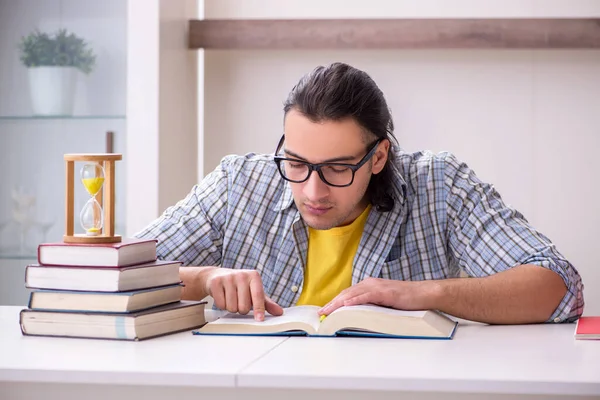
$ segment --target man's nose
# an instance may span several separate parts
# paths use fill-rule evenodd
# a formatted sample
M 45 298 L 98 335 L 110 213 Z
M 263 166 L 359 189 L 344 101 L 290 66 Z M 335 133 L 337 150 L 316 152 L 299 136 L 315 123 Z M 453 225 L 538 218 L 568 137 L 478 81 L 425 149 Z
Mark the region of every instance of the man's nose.
M 313 171 L 310 176 L 308 180 L 304 182 L 303 193 L 308 200 L 313 201 L 317 201 L 326 197 L 329 192 L 329 188 L 327 184 L 323 182 L 319 175 L 317 171 Z

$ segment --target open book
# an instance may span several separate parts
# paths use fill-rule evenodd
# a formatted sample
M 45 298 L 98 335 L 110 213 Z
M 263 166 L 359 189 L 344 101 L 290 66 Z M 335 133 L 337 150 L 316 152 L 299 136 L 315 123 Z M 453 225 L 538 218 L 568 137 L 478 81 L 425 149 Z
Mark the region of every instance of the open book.
M 405 311 L 372 305 L 361 305 L 344 307 L 333 312 L 322 321 L 317 312 L 320 307 L 314 306 L 298 306 L 285 308 L 283 316 L 273 316 L 265 313 L 265 320 L 260 322 L 254 321 L 252 313 L 245 315 L 229 313 L 193 332 L 195 334 L 246 335 L 279 335 L 286 336 L 297 335 L 320 336 L 367 336 L 405 338 L 423 338 L 452 339 L 458 322 L 436 311 Z

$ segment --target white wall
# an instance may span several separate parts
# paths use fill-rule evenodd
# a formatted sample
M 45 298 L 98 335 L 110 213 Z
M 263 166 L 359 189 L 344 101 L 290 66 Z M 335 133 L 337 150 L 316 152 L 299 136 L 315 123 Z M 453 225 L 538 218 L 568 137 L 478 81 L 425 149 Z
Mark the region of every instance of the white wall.
M 363 0 L 254 0 L 205 0 L 205 19 L 244 19 L 281 18 L 442 18 L 463 18 L 542 17 L 591 17 L 600 15 L 600 3 L 596 0 L 371 0 L 367 2 Z
M 129 133 L 127 140 L 127 156 L 131 166 L 127 174 L 127 184 L 130 189 L 127 199 L 127 235 L 131 236 L 144 227 L 164 210 L 186 194 L 197 181 L 198 144 L 196 119 L 197 107 L 197 53 L 187 48 L 187 33 L 188 21 L 198 16 L 197 0 L 128 0 L 128 70 L 127 129 Z
M 223 156 L 230 153 L 272 152 L 282 131 L 282 104 L 288 92 L 301 76 L 319 64 L 343 61 L 365 70 L 375 79 L 387 97 L 396 125 L 396 135 L 407 151 L 422 149 L 451 151 L 468 163 L 483 179 L 495 184 L 507 203 L 512 204 L 555 243 L 580 271 L 585 284 L 586 314 L 600 314 L 600 270 L 596 269 L 595 236 L 600 219 L 596 203 L 600 190 L 595 184 L 600 170 L 594 157 L 600 141 L 597 128 L 600 124 L 600 51 L 526 50 L 330 51 L 216 51 L 205 51 L 204 173 L 211 171 Z M 600 2 L 556 0 L 532 1 L 369 1 L 322 1 L 206 0 L 205 18 L 234 18 L 407 17 L 600 16 Z

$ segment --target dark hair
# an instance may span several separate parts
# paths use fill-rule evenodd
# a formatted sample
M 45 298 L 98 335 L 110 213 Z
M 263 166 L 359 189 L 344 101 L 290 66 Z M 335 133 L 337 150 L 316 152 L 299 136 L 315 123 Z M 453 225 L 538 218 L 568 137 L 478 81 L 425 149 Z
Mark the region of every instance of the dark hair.
M 384 138 L 390 140 L 390 145 L 386 164 L 380 173 L 372 175 L 367 191 L 370 201 L 378 211 L 390 211 L 394 204 L 394 199 L 391 193 L 392 183 L 391 157 L 393 153 L 393 146 L 396 142 L 393 132 L 394 128 L 391 114 L 382 92 L 368 74 L 349 65 L 342 63 L 334 63 L 328 66 L 320 66 L 300 79 L 289 95 L 284 104 L 284 117 L 293 108 L 314 122 L 330 120 L 336 121 L 348 118 L 352 118 L 366 131 L 365 142 L 370 142 L 370 133 L 379 139 Z

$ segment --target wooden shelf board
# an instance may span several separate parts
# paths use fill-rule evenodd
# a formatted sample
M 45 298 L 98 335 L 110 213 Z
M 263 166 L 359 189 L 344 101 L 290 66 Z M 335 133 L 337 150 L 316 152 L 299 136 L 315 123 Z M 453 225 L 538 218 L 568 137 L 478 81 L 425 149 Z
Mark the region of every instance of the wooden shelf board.
M 600 48 L 600 18 L 550 18 L 536 19 L 513 18 L 509 19 L 304 19 L 286 20 L 282 19 L 266 20 L 189 20 L 189 48 L 194 49 L 402 49 L 470 49 L 501 48 L 512 49 L 551 49 Z

